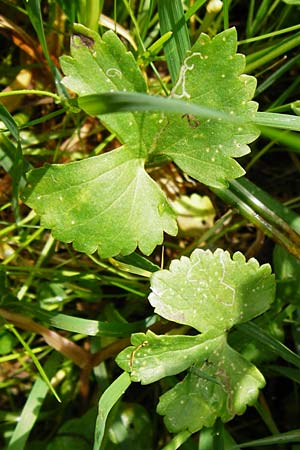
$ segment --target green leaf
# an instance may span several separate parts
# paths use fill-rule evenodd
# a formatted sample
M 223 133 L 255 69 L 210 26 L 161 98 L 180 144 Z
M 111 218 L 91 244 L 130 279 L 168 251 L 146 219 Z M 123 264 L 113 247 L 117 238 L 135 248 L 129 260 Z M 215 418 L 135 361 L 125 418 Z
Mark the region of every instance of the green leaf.
M 109 413 L 114 405 L 119 400 L 131 383 L 129 375 L 125 371 L 107 388 L 101 397 L 99 401 L 98 408 L 98 413 L 96 421 L 95 434 L 93 450 L 99 450 L 101 446 L 102 441 L 104 434 L 106 421 Z
M 49 386 L 40 375 L 35 382 L 31 390 L 21 414 L 18 418 L 17 424 L 10 439 L 7 450 L 22 450 L 24 449 L 30 433 L 39 416 L 39 413 L 43 403 L 49 390 Z M 55 374 L 61 363 L 61 356 L 57 353 L 53 353 L 47 361 L 44 368 L 45 372 L 50 379 Z
M 141 92 L 146 93 L 146 85 L 145 80 L 137 65 L 131 53 L 127 51 L 118 37 L 111 31 L 105 32 L 101 40 L 99 35 L 81 25 L 76 24 L 74 28 L 75 33 L 72 37 L 71 44 L 71 56 L 64 56 L 60 58 L 61 67 L 66 76 L 62 79 L 65 86 L 81 96 L 92 94 L 99 94 L 107 92 L 123 91 L 124 92 Z M 121 142 L 130 144 L 134 147 L 139 146 L 142 136 L 143 129 L 147 127 L 148 120 L 145 119 L 143 114 L 136 114 L 134 113 L 101 115 L 101 120 L 109 130 L 116 134 L 118 138 Z
M 191 107 L 214 113 L 214 117 L 203 119 L 195 114 L 181 114 L 170 112 L 144 112 L 132 110 L 113 114 L 102 114 L 101 119 L 105 126 L 117 136 L 124 147 L 96 157 L 68 164 L 47 166 L 30 172 L 27 186 L 22 199 L 40 215 L 43 226 L 52 229 L 54 237 L 64 242 L 73 242 L 75 249 L 91 254 L 98 249 L 101 257 L 130 254 L 138 247 L 144 254 L 150 254 L 156 245 L 162 243 L 164 232 L 175 236 L 177 229 L 174 214 L 164 194 L 145 171 L 145 165 L 173 159 L 179 167 L 198 180 L 212 186 L 219 187 L 226 185 L 228 179 L 242 175 L 243 171 L 233 158 L 243 155 L 249 151 L 247 144 L 257 137 L 257 130 L 251 125 L 257 104 L 249 101 L 255 91 L 255 78 L 240 75 L 244 67 L 244 57 L 235 54 L 237 44 L 235 29 L 230 29 L 211 40 L 203 34 L 185 58 L 178 80 L 171 94 L 172 100 L 181 99 Z M 134 59 L 114 33 L 109 31 L 100 38 L 98 34 L 77 24 L 71 46 L 71 56 L 61 57 L 61 63 L 65 76 L 63 84 L 83 98 L 88 95 L 89 108 L 93 111 L 93 95 L 126 92 L 132 95 L 146 95 L 146 82 Z M 238 123 L 226 119 L 226 115 L 244 122 Z M 161 99 L 148 96 L 155 103 Z
M 230 329 L 233 325 L 245 322 L 250 320 L 266 311 L 274 299 L 275 291 L 275 282 L 269 264 L 259 266 L 258 262 L 252 258 L 247 262 L 242 254 L 238 252 L 231 258 L 229 252 L 218 249 L 213 253 L 209 250 L 196 249 L 189 258 L 183 257 L 179 260 L 172 260 L 169 270 L 163 270 L 152 274 L 151 285 L 152 292 L 149 297 L 150 304 L 155 308 L 155 312 L 166 319 L 191 326 L 203 332 L 213 329 L 222 331 Z
M 255 403 L 258 394 L 258 390 L 266 384 L 264 378 L 257 368 L 228 346 L 224 335 L 212 353 L 206 359 L 202 357 L 184 379 L 172 389 L 162 395 L 157 409 L 158 413 L 165 416 L 164 420 L 170 432 L 177 433 L 186 429 L 191 432 L 196 432 L 205 426 L 211 427 L 219 416 L 224 423 L 230 420 L 236 415 L 244 414 L 247 405 L 251 405 Z M 211 377 L 217 380 L 217 383 L 198 375 L 196 369 L 202 371 Z
M 193 116 L 166 115 L 165 128 L 156 141 L 156 152 L 171 157 L 179 167 L 191 176 L 204 183 L 214 187 L 221 187 L 227 184 L 227 179 L 239 177 L 245 172 L 233 158 L 243 156 L 250 151 L 247 145 L 258 137 L 258 131 L 250 122 L 254 119 L 258 104 L 250 101 L 254 94 L 256 83 L 256 78 L 241 74 L 245 67 L 245 59 L 243 55 L 236 54 L 237 44 L 236 30 L 232 28 L 221 33 L 211 40 L 207 35 L 202 34 L 188 53 L 181 68 L 180 74 L 171 94 L 172 97 L 230 114 L 233 118 L 237 117 L 244 120 L 244 125 L 237 126 L 229 122 L 225 122 L 221 119 L 213 120 L 209 119 L 202 121 Z
M 194 336 L 186 336 L 182 335 L 176 336 L 158 336 L 148 330 L 147 333 L 139 333 L 133 334 L 131 340 L 132 346 L 128 347 L 121 352 L 115 360 L 123 370 L 130 372 L 131 380 L 136 382 L 139 381 L 143 384 L 148 384 L 156 381 L 164 377 L 177 374 L 185 370 L 193 364 L 201 355 L 204 359 L 217 347 L 220 337 L 209 336 L 205 334 Z
M 99 157 L 95 157 L 64 165 L 47 165 L 30 173 L 28 180 L 28 187 L 23 197 L 28 204 L 39 212 L 42 217 L 41 223 L 46 227 L 52 228 L 53 236 L 64 242 L 72 242 L 76 250 L 90 254 L 98 250 L 100 255 L 104 258 L 120 254 L 131 254 L 138 245 L 144 254 L 150 254 L 158 243 L 163 243 L 163 230 L 175 236 L 177 229 L 173 212 L 161 190 L 147 174 L 144 169 L 142 160 L 132 157 L 129 152 L 122 148 Z

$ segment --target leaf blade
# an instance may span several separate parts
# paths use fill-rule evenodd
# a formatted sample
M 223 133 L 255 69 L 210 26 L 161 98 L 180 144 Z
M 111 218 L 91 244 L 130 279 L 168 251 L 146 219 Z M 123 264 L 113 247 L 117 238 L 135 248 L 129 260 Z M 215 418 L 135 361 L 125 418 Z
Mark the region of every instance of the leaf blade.
M 165 270 L 154 273 L 151 278 L 151 292 L 149 300 L 156 313 L 170 320 L 191 326 L 202 332 L 214 329 L 221 331 L 230 329 L 233 325 L 247 321 L 266 311 L 274 299 L 275 289 L 275 282 L 269 265 L 259 266 L 256 260 L 252 258 L 246 263 L 244 256 L 239 252 L 234 254 L 232 260 L 228 252 L 218 249 L 213 253 L 209 250 L 202 250 L 198 249 L 192 253 L 190 259 L 183 257 L 179 260 L 173 260 L 169 270 Z M 254 300 L 259 297 L 260 303 Z
M 104 258 L 121 254 L 125 255 L 133 252 L 138 245 L 144 254 L 150 254 L 156 245 L 163 241 L 163 231 L 173 235 L 176 234 L 177 228 L 173 212 L 161 190 L 147 174 L 143 167 L 143 160 L 133 157 L 131 153 L 123 147 L 103 155 L 64 165 L 49 165 L 31 172 L 28 177 L 28 185 L 22 196 L 28 205 L 35 209 L 42 218 L 43 227 L 51 228 L 54 237 L 65 242 L 73 242 L 75 249 L 91 254 L 98 249 L 100 255 Z M 145 203 L 145 197 L 149 199 L 149 204 Z M 118 179 L 118 185 L 113 184 Z

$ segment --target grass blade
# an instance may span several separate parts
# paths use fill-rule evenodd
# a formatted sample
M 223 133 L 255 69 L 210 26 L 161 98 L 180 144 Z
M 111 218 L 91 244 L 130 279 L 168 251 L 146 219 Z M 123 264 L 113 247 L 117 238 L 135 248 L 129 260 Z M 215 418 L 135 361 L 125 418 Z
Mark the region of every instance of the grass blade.
M 188 10 L 185 14 L 185 19 L 186 21 L 192 17 L 200 8 L 200 7 L 206 3 L 206 0 L 196 0 L 195 3 L 191 4 Z
M 154 317 L 150 316 L 142 320 L 134 322 L 124 322 L 111 321 L 107 322 L 82 318 L 60 313 L 46 311 L 34 305 L 34 307 L 28 304 L 21 307 L 19 302 L 10 302 L 9 307 L 21 309 L 22 313 L 30 316 L 34 315 L 37 319 L 41 320 L 45 325 L 72 332 L 82 334 L 89 336 L 100 336 L 121 337 L 125 337 L 129 336 L 133 333 L 149 327 L 153 323 Z
M 181 447 L 181 446 L 191 435 L 192 434 L 188 431 L 182 431 L 173 437 L 169 443 L 165 446 L 164 446 L 162 450 L 176 450 Z
M 275 200 L 244 177 L 237 180 L 231 181 L 229 189 L 212 189 L 221 199 L 238 209 L 241 214 L 289 252 L 297 258 L 299 258 L 300 250 L 300 236 L 291 228 L 291 224 L 295 218 L 295 214 Z
M 27 352 L 34 363 L 39 373 L 41 378 L 45 383 L 57 400 L 61 403 L 61 401 L 58 395 L 55 390 L 51 384 L 47 375 L 45 371 L 41 365 L 39 361 L 29 346 L 24 340 L 22 337 L 14 327 L 13 325 L 6 325 L 7 328 L 10 329 L 17 338 Z
M 296 34 L 277 44 L 265 49 L 261 52 L 253 53 L 251 56 L 247 57 L 246 73 L 250 73 L 264 65 L 271 64 L 279 57 L 294 48 L 299 46 L 300 42 L 300 35 Z
M 255 124 L 259 126 L 266 126 L 274 128 L 282 128 L 286 130 L 300 131 L 300 117 L 294 115 L 274 113 L 262 112 L 257 112 L 255 118 Z
M 296 430 L 286 432 L 276 435 L 264 438 L 251 441 L 241 444 L 239 444 L 239 448 L 254 447 L 262 446 L 279 445 L 291 443 L 299 443 L 300 441 L 300 429 L 296 429 Z
M 39 0 L 26 0 L 26 9 L 29 17 L 38 37 L 39 41 L 55 82 L 56 88 L 59 95 L 63 98 L 68 98 L 67 91 L 61 83 L 62 76 L 55 65 L 52 61 L 49 53 L 45 36 L 41 11 L 41 5 Z
M 93 450 L 100 450 L 101 445 L 104 435 L 106 421 L 109 413 L 117 401 L 119 400 L 131 383 L 130 377 L 128 373 L 124 372 L 107 388 L 101 397 L 99 401 L 98 410 L 98 415 L 96 421 L 95 433 L 94 444 Z
M 259 327 L 255 324 L 250 322 L 238 326 L 239 331 L 258 342 L 260 346 L 264 346 L 271 352 L 297 367 L 300 368 L 300 356 L 295 353 L 288 348 L 286 346 Z
M 271 140 L 277 142 L 277 143 L 281 143 L 290 148 L 290 149 L 286 151 L 292 151 L 296 153 L 300 153 L 300 137 L 298 134 L 285 131 L 272 129 L 268 127 L 261 127 L 261 132 L 263 136 L 265 136 Z
M 158 9 L 161 33 L 163 35 L 172 30 L 172 37 L 165 43 L 164 48 L 168 67 L 173 83 L 175 83 L 185 56 L 191 45 L 181 0 L 158 0 Z
M 33 427 L 37 419 L 43 402 L 49 390 L 48 384 L 40 377 L 35 381 L 18 421 L 17 425 L 15 429 L 8 445 L 7 450 L 23 450 L 25 446 L 31 430 Z M 58 353 L 54 352 L 45 364 L 44 370 L 49 378 L 52 378 L 58 369 L 61 359 Z
M 20 136 L 18 127 L 14 119 L 4 106 L 0 103 L 0 120 L 4 123 L 11 134 L 16 141 L 16 145 L 9 141 L 5 135 L 0 136 L 1 147 L 0 152 L 0 163 L 4 168 L 12 177 L 12 204 L 16 220 L 16 222 L 20 222 L 19 201 L 19 190 L 25 186 L 25 162 L 23 156 Z M 2 151 L 4 155 L 1 155 Z
M 238 118 L 226 113 L 193 103 L 189 103 L 181 100 L 159 96 L 132 92 L 133 93 L 114 92 L 112 93 L 108 93 L 87 95 L 80 97 L 77 99 L 79 107 L 89 114 L 94 115 L 98 115 L 118 112 L 137 111 L 155 111 L 186 114 L 193 114 L 200 117 L 209 118 L 220 118 L 232 122 L 238 123 L 241 121 Z

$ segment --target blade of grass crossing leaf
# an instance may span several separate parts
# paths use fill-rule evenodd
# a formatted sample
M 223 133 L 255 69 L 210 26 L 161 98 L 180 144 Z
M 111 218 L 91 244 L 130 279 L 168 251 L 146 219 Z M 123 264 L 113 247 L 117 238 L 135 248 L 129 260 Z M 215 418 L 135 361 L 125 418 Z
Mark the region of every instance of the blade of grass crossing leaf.
M 47 386 L 53 394 L 58 401 L 61 402 L 61 401 L 53 386 L 51 384 L 47 375 L 44 370 L 39 361 L 29 346 L 15 328 L 14 326 L 10 325 L 6 325 L 7 328 L 11 331 L 12 331 L 24 348 L 28 353 L 35 365 L 42 379 L 43 379 Z
M 106 421 L 109 413 L 118 400 L 119 400 L 131 383 L 130 377 L 128 373 L 124 372 L 107 388 L 101 397 L 99 401 L 98 408 L 98 413 L 96 421 L 94 443 L 93 450 L 100 450 L 104 434 Z
M 49 390 L 49 385 L 40 377 L 35 381 L 18 421 L 17 425 L 13 433 L 7 448 L 7 450 L 23 450 L 25 446 L 30 433 L 38 417 L 41 406 Z M 44 370 L 48 377 L 52 378 L 56 372 L 62 359 L 58 353 L 54 352 L 45 364 Z
M 286 361 L 296 366 L 296 367 L 300 367 L 300 356 L 295 353 L 288 348 L 286 346 L 259 327 L 255 324 L 250 322 L 238 326 L 238 328 L 242 333 L 258 342 L 261 346 L 265 346 L 268 350 L 281 357 Z
M 78 98 L 78 103 L 79 107 L 89 114 L 96 115 L 119 112 L 138 111 L 158 111 L 187 114 L 193 114 L 201 117 L 210 118 L 223 119 L 229 122 L 240 123 L 239 119 L 227 113 L 226 113 L 192 103 L 188 103 L 181 100 L 133 92 L 132 93 L 115 92 L 109 93 L 85 95 Z
M 191 45 L 190 42 L 188 30 L 186 23 L 182 4 L 182 0 L 158 0 L 158 9 L 161 32 L 162 35 L 170 31 L 173 33 L 170 39 L 165 43 L 164 47 L 167 63 L 172 81 L 175 83 L 185 56 Z

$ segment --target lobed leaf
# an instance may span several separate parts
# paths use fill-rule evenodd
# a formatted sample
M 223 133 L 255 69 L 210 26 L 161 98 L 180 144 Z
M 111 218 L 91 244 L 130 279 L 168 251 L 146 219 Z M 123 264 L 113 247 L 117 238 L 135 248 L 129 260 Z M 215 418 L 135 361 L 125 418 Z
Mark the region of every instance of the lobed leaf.
M 98 157 L 89 158 L 81 161 L 63 165 L 48 165 L 32 171 L 28 177 L 28 185 L 26 190 L 23 194 L 23 199 L 42 216 L 41 224 L 52 229 L 54 237 L 64 242 L 73 242 L 74 248 L 90 255 L 98 249 L 100 255 L 104 258 L 120 254 L 131 254 L 138 245 L 144 254 L 150 254 L 156 245 L 163 241 L 163 230 L 174 235 L 177 230 L 175 219 L 171 208 L 162 192 L 153 180 L 148 176 L 143 167 L 143 160 L 132 157 L 126 149 L 122 148 Z
M 39 214 L 44 227 L 52 229 L 54 237 L 64 242 L 73 242 L 75 249 L 91 254 L 98 249 L 101 257 L 131 254 L 138 246 L 144 254 L 150 254 L 156 245 L 162 243 L 164 232 L 174 236 L 177 231 L 174 215 L 164 194 L 145 171 L 145 165 L 173 159 L 180 168 L 195 178 L 211 186 L 219 187 L 226 185 L 228 179 L 242 175 L 243 171 L 233 157 L 243 156 L 248 150 L 247 144 L 257 136 L 257 131 L 251 123 L 256 110 L 256 104 L 250 101 L 255 89 L 255 78 L 241 75 L 245 65 L 243 56 L 236 54 L 237 41 L 235 29 L 230 29 L 210 40 L 208 36 L 202 34 L 185 59 L 177 82 L 170 97 L 186 100 L 192 106 L 200 105 L 205 110 L 233 115 L 243 120 L 243 124 L 227 121 L 221 116 L 203 120 L 188 114 L 131 111 L 100 115 L 101 119 L 107 128 L 116 134 L 123 147 L 93 158 L 63 165 L 52 165 L 31 171 L 28 178 L 28 185 L 22 199 Z M 108 30 L 101 39 L 98 34 L 80 25 L 76 25 L 71 44 L 71 56 L 61 57 L 61 65 L 65 75 L 62 83 L 81 97 L 112 92 L 146 93 L 146 82 L 134 59 L 114 33 Z
M 167 376 L 174 375 L 185 370 L 193 364 L 201 356 L 205 359 L 214 349 L 219 341 L 220 337 L 216 336 L 209 336 L 205 334 L 194 336 L 190 336 L 178 335 L 180 336 L 166 335 L 158 336 L 148 330 L 147 333 L 137 333 L 132 335 L 131 340 L 132 346 L 128 347 L 121 352 L 115 360 L 123 370 L 130 372 L 131 380 L 136 382 L 139 381 L 143 384 L 149 384 Z
M 226 339 L 224 335 L 213 352 L 205 359 L 201 358 L 191 369 L 187 376 L 172 389 L 161 396 L 157 409 L 158 413 L 165 416 L 164 420 L 170 432 L 179 432 L 185 430 L 192 432 L 198 431 L 203 427 L 211 427 L 219 416 L 224 423 L 230 420 L 235 416 L 243 414 L 247 406 L 255 403 L 258 395 L 258 390 L 266 385 L 264 378 L 257 368 L 241 356 L 226 343 Z M 205 378 L 202 373 L 206 374 Z
M 244 169 L 232 158 L 242 156 L 250 152 L 248 144 L 258 137 L 258 131 L 252 122 L 256 115 L 257 103 L 250 101 L 254 94 L 256 86 L 256 78 L 242 74 L 245 67 L 245 55 L 236 54 L 237 46 L 237 37 L 235 28 L 231 28 L 219 34 L 211 40 L 207 35 L 202 34 L 188 53 L 181 68 L 178 80 L 171 93 L 171 97 L 193 103 L 229 114 L 233 118 L 244 120 L 243 124 L 236 124 L 220 119 L 209 119 L 203 120 L 192 115 L 181 115 L 167 114 L 165 118 L 165 127 L 156 141 L 154 149 L 155 153 L 169 156 L 184 171 L 201 182 L 214 187 L 223 187 L 227 185 L 227 179 L 239 177 L 244 174 Z
M 233 325 L 248 321 L 261 314 L 267 310 L 274 299 L 275 287 L 274 277 L 268 264 L 262 266 L 253 258 L 246 262 L 245 257 L 239 252 L 235 253 L 231 259 L 229 252 L 218 249 L 213 253 L 209 250 L 196 249 L 189 258 L 183 257 L 179 260 L 172 260 L 169 270 L 158 271 L 152 275 L 151 282 L 152 292 L 149 297 L 149 301 L 154 308 L 156 313 L 169 320 L 191 326 L 202 332 L 206 332 L 212 328 L 220 331 L 229 330 Z
M 68 88 L 80 96 L 118 91 L 129 92 L 146 92 L 146 85 L 145 80 L 136 63 L 131 53 L 126 51 L 125 47 L 115 33 L 108 31 L 100 38 L 99 34 L 81 25 L 77 24 L 73 27 L 75 32 L 71 39 L 71 56 L 64 55 L 60 59 L 60 63 L 65 76 L 62 83 Z M 102 115 L 101 120 L 109 130 L 115 133 L 122 143 L 130 142 L 133 146 L 139 141 L 139 137 L 143 128 L 143 115 L 131 113 L 119 114 Z

